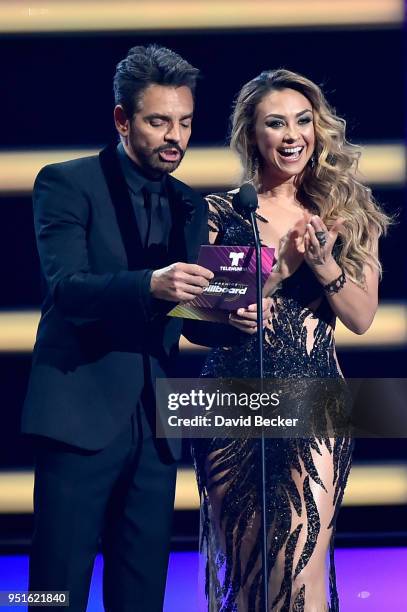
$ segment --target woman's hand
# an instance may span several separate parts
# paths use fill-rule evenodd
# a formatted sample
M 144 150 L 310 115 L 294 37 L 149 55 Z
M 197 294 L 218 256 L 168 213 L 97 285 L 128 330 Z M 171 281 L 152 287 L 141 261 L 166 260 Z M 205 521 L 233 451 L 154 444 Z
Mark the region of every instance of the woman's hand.
M 280 240 L 279 244 L 278 261 L 274 271 L 280 274 L 282 280 L 292 275 L 302 263 L 304 259 L 304 236 L 306 232 L 306 218 L 304 217 L 298 221 Z
M 331 267 L 335 262 L 332 251 L 340 229 L 344 221 L 342 218 L 338 218 L 329 231 L 321 218 L 317 215 L 313 215 L 306 227 L 306 231 L 304 237 L 304 258 L 308 265 L 317 273 L 321 271 L 321 267 Z
M 279 286 L 282 280 L 292 275 L 304 261 L 304 237 L 306 230 L 307 219 L 304 215 L 280 240 L 279 243 L 278 258 L 277 262 L 273 267 L 271 273 L 265 283 L 263 290 L 263 296 L 272 296 Z
M 236 313 L 230 313 L 229 318 L 229 324 L 244 332 L 252 335 L 257 332 L 257 304 L 252 304 L 245 308 L 239 308 Z M 262 313 L 263 327 L 265 327 L 271 315 L 271 298 L 263 298 L 262 303 Z

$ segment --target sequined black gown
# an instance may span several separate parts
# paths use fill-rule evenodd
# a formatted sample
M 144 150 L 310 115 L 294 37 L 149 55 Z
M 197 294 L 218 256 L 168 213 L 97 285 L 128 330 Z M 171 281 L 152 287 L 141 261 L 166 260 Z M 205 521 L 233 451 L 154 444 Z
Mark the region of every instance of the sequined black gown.
M 334 438 L 266 439 L 269 606 L 270 612 L 303 612 L 339 611 L 339 604 L 336 587 L 333 542 L 336 519 L 343 495 L 351 463 L 352 443 L 348 436 Z M 261 542 L 259 534 L 261 521 L 260 468 L 260 439 L 222 439 L 194 440 L 192 446 L 201 502 L 201 522 L 200 549 L 202 556 L 206 594 L 204 609 L 210 612 L 257 612 L 261 610 Z M 303 263 L 273 296 L 272 316 L 265 333 L 264 352 L 265 377 L 288 378 L 337 378 L 341 376 L 336 359 L 333 329 L 334 316 L 319 284 L 307 264 Z M 201 374 L 207 377 L 257 377 L 256 336 L 248 336 L 243 345 L 212 349 Z M 250 225 L 231 208 L 231 194 L 209 196 L 211 226 L 218 231 L 216 244 L 235 245 L 253 245 Z

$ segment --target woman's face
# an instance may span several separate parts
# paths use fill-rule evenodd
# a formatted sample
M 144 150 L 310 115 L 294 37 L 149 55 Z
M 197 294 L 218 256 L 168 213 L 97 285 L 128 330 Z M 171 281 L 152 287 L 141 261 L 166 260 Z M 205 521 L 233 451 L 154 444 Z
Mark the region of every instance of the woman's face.
M 300 93 L 292 89 L 286 89 L 278 91 L 273 91 L 265 95 L 256 108 L 255 137 L 257 146 L 263 161 L 264 170 L 270 174 L 281 177 L 286 180 L 301 173 L 312 155 L 315 145 L 315 135 L 313 119 L 313 109 L 308 99 Z

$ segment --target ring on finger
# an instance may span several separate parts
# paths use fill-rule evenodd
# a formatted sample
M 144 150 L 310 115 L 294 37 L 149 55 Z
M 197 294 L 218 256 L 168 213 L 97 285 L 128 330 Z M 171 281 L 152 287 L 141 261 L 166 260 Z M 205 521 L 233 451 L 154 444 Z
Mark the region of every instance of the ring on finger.
M 320 245 L 323 246 L 326 244 L 327 240 L 326 232 L 322 231 L 318 231 L 314 233 Z

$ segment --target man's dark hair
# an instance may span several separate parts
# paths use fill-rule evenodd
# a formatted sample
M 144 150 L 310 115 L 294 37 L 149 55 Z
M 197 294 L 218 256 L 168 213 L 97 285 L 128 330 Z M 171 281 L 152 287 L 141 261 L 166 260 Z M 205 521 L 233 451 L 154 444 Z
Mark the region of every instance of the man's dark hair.
M 140 96 L 147 87 L 154 84 L 174 87 L 187 86 L 194 96 L 199 71 L 176 53 L 166 48 L 153 44 L 146 47 L 137 46 L 130 49 L 126 57 L 117 64 L 113 84 L 115 103 L 122 106 L 129 119 L 140 109 Z

